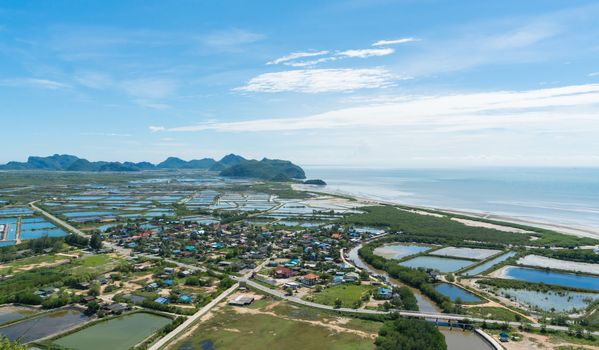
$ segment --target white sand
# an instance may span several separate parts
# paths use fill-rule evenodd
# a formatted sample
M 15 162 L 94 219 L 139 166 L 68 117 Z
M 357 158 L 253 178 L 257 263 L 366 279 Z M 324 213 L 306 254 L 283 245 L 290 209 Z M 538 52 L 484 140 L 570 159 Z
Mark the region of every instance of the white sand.
M 458 218 L 452 218 L 450 219 L 461 223 L 467 226 L 478 227 L 493 229 L 505 232 L 518 233 L 532 233 L 534 232 L 513 227 L 505 226 L 489 223 L 473 220 L 464 219 Z
M 400 210 L 412 213 L 423 215 L 425 215 L 437 217 L 444 217 L 444 215 L 421 210 L 416 210 L 414 209 L 410 210 L 406 209 L 398 208 Z
M 599 275 L 599 264 L 586 263 L 569 261 L 561 260 L 535 255 L 528 255 L 517 260 L 517 264 L 529 266 L 563 270 L 568 271 L 586 273 L 595 274 Z

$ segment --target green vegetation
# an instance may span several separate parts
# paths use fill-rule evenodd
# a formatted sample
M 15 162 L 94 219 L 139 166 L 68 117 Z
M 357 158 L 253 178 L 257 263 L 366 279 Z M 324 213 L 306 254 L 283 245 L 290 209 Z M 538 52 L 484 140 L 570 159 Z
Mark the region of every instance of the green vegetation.
M 341 284 L 331 287 L 325 288 L 320 292 L 310 294 L 308 298 L 310 298 L 315 302 L 321 304 L 340 307 L 353 308 L 358 308 L 364 300 L 369 300 L 371 294 L 374 288 L 370 286 L 351 284 Z
M 523 234 L 514 235 L 516 234 L 485 228 L 466 226 L 447 217 L 437 217 L 409 212 L 401 210 L 394 206 L 375 206 L 360 209 L 367 212 L 363 214 L 355 214 L 342 219 L 344 223 L 373 226 L 385 226 L 394 231 L 401 231 L 404 235 L 431 238 L 447 243 L 453 242 L 474 241 L 480 241 L 505 244 L 505 243 L 522 244 L 526 244 L 530 243 L 530 236 Z
M 488 228 L 468 226 L 451 219 L 451 214 L 440 217 L 419 214 L 401 210 L 394 206 L 385 205 L 362 208 L 366 213 L 348 216 L 340 221 L 348 224 L 387 227 L 391 230 L 401 232 L 406 240 L 410 239 L 416 242 L 423 242 L 453 244 L 463 243 L 464 241 L 483 242 L 499 245 L 511 244 L 520 245 L 535 245 L 540 246 L 545 245 L 568 246 L 586 244 L 597 244 L 596 240 L 571 236 L 544 229 L 528 228 L 536 232 L 532 234 L 516 234 Z M 531 236 L 541 237 L 531 242 Z
M 285 199 L 304 199 L 312 196 L 307 192 L 293 190 L 290 184 L 284 183 L 270 182 L 268 183 L 254 184 L 250 186 L 246 186 L 243 188 L 258 192 L 266 192 L 275 195 L 280 198 Z
M 17 342 L 12 342 L 8 340 L 8 339 L 4 337 L 0 337 L 0 349 L 5 350 L 27 350 L 27 346 L 17 344 L 19 343 Z
M 289 161 L 281 160 L 273 160 L 265 158 L 259 161 L 255 160 L 244 160 L 237 164 L 224 169 L 220 173 L 221 176 L 234 177 L 244 177 L 255 178 L 279 182 L 291 181 L 291 179 L 305 179 L 305 174 L 303 169 Z
M 392 277 L 398 279 L 402 282 L 418 289 L 432 300 L 446 312 L 457 313 L 461 312 L 460 308 L 455 306 L 450 299 L 436 290 L 432 284 L 432 279 L 427 272 L 421 269 L 414 269 L 402 266 L 393 260 L 389 260 L 374 254 L 374 250 L 378 245 L 385 244 L 383 240 L 364 245 L 359 251 L 360 257 L 366 262 L 374 267 L 386 271 Z
M 573 261 L 588 263 L 594 263 L 599 264 L 599 254 L 597 254 L 591 249 L 562 249 L 558 250 L 542 249 L 536 249 L 529 252 L 532 254 L 540 255 L 552 258 Z
M 473 316 L 473 317 L 490 319 L 506 321 L 521 321 L 521 316 L 507 309 L 499 307 L 470 307 L 466 309 L 469 315 Z
M 447 347 L 443 334 L 431 323 L 424 320 L 412 319 L 397 319 L 392 321 L 388 321 L 384 323 L 375 342 L 377 349 L 384 350 L 394 350 L 398 349 L 405 350 L 419 350 L 423 349 L 432 350 L 445 350 Z
M 198 328 L 194 330 L 193 334 L 180 342 L 175 348 L 185 347 L 187 349 L 200 350 L 208 347 L 216 349 L 238 349 L 251 350 L 274 349 L 302 350 L 307 349 L 358 350 L 374 349 L 371 338 L 361 336 L 350 331 L 337 331 L 339 325 L 332 320 L 310 310 L 285 304 L 275 307 L 271 312 L 263 312 L 257 309 L 252 313 L 237 313 L 233 307 L 225 306 L 219 311 L 214 312 L 214 316 L 208 320 L 199 324 Z M 369 321 L 352 323 L 351 327 L 361 326 L 368 322 L 370 329 L 377 329 L 369 325 Z M 381 325 L 377 321 L 374 325 Z M 331 325 L 332 329 L 326 326 Z

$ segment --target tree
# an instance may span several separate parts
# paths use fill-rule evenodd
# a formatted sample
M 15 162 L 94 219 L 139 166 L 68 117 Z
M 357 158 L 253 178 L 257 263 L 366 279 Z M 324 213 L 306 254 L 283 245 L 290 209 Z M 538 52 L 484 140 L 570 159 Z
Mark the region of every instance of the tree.
M 0 337 L 0 349 L 5 350 L 27 350 L 27 347 L 23 345 L 19 345 L 15 340 L 15 342 L 11 342 L 8 338 L 4 337 Z
M 340 308 L 342 305 L 342 301 L 338 298 L 337 298 L 334 303 L 334 307 L 336 308 Z
M 401 318 L 385 322 L 379 332 L 379 336 L 374 340 L 378 350 L 394 350 L 398 349 L 405 350 L 419 350 L 423 349 L 432 350 L 446 350 L 447 348 L 444 337 L 434 325 L 428 321 L 416 319 L 404 319 Z
M 95 250 L 100 250 L 102 247 L 102 243 L 101 238 L 99 234 L 95 233 L 96 234 L 93 234 L 90 240 L 90 247 Z
M 96 281 L 92 283 L 89 289 L 88 295 L 96 297 L 100 295 L 101 293 L 101 288 L 100 283 Z

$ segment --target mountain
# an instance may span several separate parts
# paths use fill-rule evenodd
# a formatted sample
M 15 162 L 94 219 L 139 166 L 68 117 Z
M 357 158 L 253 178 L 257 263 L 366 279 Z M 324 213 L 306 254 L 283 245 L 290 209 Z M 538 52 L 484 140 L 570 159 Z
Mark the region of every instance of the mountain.
M 128 172 L 152 170 L 201 169 L 219 172 L 221 176 L 234 177 L 248 177 L 274 181 L 288 181 L 292 179 L 305 179 L 305 174 L 302 168 L 289 161 L 264 158 L 260 160 L 249 160 L 241 156 L 233 154 L 227 155 L 218 161 L 208 158 L 186 161 L 176 157 L 169 157 L 157 165 L 147 162 L 136 163 L 132 162 L 114 162 L 98 161 L 94 162 L 71 155 L 61 155 L 56 154 L 46 157 L 30 156 L 25 163 L 12 161 L 0 166 L 0 170 L 31 170 L 64 171 L 111 172 Z
M 305 179 L 306 177 L 302 168 L 289 161 L 283 160 L 273 160 L 265 158 L 259 161 L 255 160 L 244 160 L 237 164 L 226 168 L 220 172 L 220 176 L 237 177 L 249 177 L 275 181 L 288 181 L 292 179 Z
M 155 166 L 159 169 L 209 169 L 217 162 L 213 159 L 209 158 L 205 158 L 200 160 L 194 160 L 186 161 L 176 157 L 169 157 L 164 161 Z
M 225 156 L 217 163 L 219 163 L 224 166 L 227 167 L 239 164 L 247 160 L 243 157 L 238 155 L 232 154 L 230 154 Z

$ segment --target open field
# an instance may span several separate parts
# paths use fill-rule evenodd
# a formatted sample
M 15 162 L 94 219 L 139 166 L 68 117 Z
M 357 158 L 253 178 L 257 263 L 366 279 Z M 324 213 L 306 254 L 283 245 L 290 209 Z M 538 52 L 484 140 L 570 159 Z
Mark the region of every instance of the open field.
M 341 300 L 342 307 L 352 307 L 357 302 L 361 300 L 362 296 L 370 292 L 374 288 L 370 286 L 350 284 L 343 284 L 325 288 L 320 292 L 316 292 L 309 295 L 317 303 L 334 306 L 337 299 Z
M 312 310 L 270 300 L 266 302 L 261 302 L 258 307 L 242 308 L 236 308 L 228 306 L 222 306 L 208 314 L 204 321 L 189 332 L 175 345 L 170 349 L 191 350 L 214 349 L 245 349 L 249 350 L 278 349 L 302 350 L 307 349 L 340 349 L 359 350 L 374 349 L 373 340 L 380 326 L 378 322 L 355 320 L 339 317 L 335 317 Z

